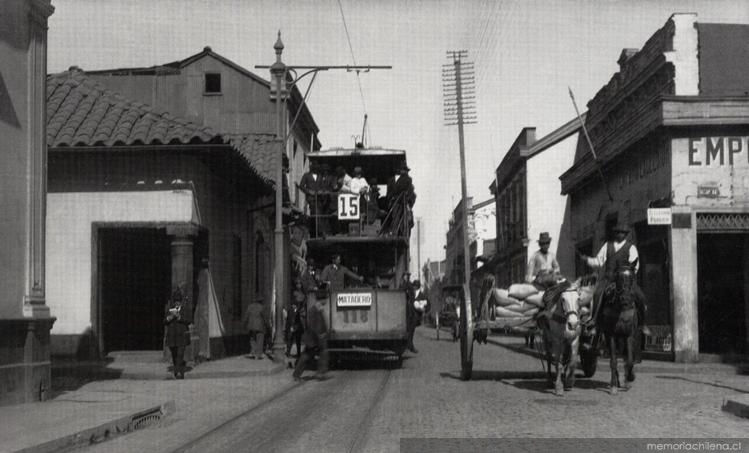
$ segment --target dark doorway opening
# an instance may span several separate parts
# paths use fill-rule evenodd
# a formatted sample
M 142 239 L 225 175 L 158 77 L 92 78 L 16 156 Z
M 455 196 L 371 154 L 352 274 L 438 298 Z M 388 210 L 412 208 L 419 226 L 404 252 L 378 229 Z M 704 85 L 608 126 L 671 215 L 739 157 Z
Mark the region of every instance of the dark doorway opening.
M 699 234 L 697 242 L 698 250 L 698 310 L 699 348 L 701 353 L 714 353 L 718 354 L 743 353 L 746 345 L 746 304 L 745 271 L 747 251 L 745 249 L 745 235 L 737 234 Z
M 147 228 L 100 228 L 98 232 L 98 276 L 99 324 L 101 331 L 103 353 L 125 350 L 159 350 L 163 348 L 163 328 L 164 307 L 170 293 L 171 285 L 171 253 L 170 244 L 165 229 Z

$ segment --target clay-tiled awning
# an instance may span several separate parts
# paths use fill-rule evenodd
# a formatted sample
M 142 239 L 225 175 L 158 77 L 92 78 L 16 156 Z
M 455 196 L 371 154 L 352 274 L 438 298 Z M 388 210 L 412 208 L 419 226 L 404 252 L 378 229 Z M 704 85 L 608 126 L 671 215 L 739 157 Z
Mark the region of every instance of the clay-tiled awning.
M 219 134 L 211 129 L 165 113 L 159 113 L 149 105 L 129 100 L 118 94 L 104 88 L 92 81 L 79 69 L 72 69 L 65 72 L 49 75 L 47 79 L 47 143 L 50 148 L 111 147 L 177 145 L 225 145 L 242 156 L 253 173 L 272 187 L 275 175 L 274 169 L 280 162 L 273 157 L 278 146 L 270 134 Z

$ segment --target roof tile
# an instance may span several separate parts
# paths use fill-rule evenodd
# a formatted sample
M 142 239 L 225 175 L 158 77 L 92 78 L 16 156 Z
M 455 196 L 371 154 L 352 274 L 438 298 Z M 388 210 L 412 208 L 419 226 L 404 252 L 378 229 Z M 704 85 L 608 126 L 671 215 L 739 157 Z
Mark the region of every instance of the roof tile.
M 276 154 L 277 146 L 272 135 L 264 134 L 218 134 L 209 128 L 195 124 L 167 113 L 160 113 L 146 104 L 131 101 L 102 87 L 89 79 L 77 68 L 65 72 L 49 75 L 47 79 L 47 139 L 49 147 L 190 144 L 228 144 L 246 161 L 251 171 L 268 184 L 272 185 L 275 177 L 274 170 L 279 163 Z

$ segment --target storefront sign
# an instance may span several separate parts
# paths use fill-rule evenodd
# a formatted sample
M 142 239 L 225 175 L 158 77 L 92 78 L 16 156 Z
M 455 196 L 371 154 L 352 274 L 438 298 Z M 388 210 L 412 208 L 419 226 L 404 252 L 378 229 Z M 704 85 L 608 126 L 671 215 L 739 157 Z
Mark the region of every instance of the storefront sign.
M 688 147 L 688 164 L 690 167 L 699 166 L 731 166 L 745 164 L 749 164 L 749 137 L 706 137 L 702 138 L 689 138 Z
M 370 307 L 372 304 L 372 293 L 338 293 L 337 296 L 337 307 L 342 308 L 351 308 Z
M 672 215 L 671 208 L 648 208 L 647 211 L 647 215 L 648 225 L 671 225 Z
M 719 187 L 710 185 L 699 185 L 698 188 L 698 192 L 697 196 L 701 198 L 718 198 L 720 195 Z
M 729 207 L 739 204 L 743 205 L 749 201 L 749 136 L 726 136 L 717 135 L 712 136 L 673 138 L 671 142 L 672 163 L 671 174 L 672 201 L 674 205 L 689 205 L 715 208 L 720 206 Z

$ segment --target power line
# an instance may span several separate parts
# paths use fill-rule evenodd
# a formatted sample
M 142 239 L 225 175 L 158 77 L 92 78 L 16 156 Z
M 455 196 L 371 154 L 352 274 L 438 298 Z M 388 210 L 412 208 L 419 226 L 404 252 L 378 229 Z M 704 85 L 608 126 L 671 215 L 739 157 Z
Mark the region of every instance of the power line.
M 354 66 L 356 66 L 356 60 L 353 49 L 348 28 L 347 25 L 344 12 L 342 7 L 341 0 L 337 0 L 343 23 L 343 24 L 347 39 Z M 367 115 L 367 109 L 364 95 L 360 78 L 360 71 L 356 70 L 357 81 L 364 112 L 365 115 Z M 361 138 L 364 140 L 364 137 Z

